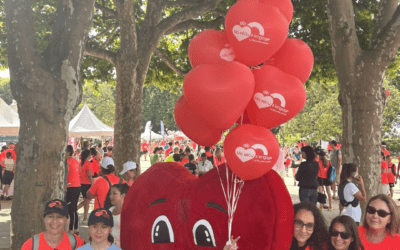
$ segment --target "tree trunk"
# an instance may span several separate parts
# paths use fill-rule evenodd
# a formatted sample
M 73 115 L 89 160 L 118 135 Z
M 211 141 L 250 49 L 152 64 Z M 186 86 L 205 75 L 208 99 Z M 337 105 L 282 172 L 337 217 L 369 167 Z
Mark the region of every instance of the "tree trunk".
M 389 0 L 381 1 L 377 13 L 374 17 L 374 29 L 369 50 L 363 51 L 360 46 L 357 35 L 357 29 L 355 22 L 353 3 L 351 0 L 328 0 L 328 9 L 329 29 L 332 42 L 332 52 L 335 64 L 341 92 L 339 99 L 342 109 L 343 134 L 342 141 L 343 163 L 355 163 L 358 167 L 365 184 L 366 193 L 368 199 L 377 194 L 381 193 L 381 177 L 380 172 L 381 156 L 380 152 L 381 138 L 381 132 L 383 121 L 383 111 L 386 104 L 387 98 L 383 88 L 383 80 L 385 72 L 391 61 L 395 59 L 396 52 L 400 45 L 400 26 L 399 22 L 400 12 L 397 0 Z
M 35 234 L 42 232 L 44 228 L 43 212 L 46 202 L 55 198 L 63 199 L 64 195 L 65 151 L 67 144 L 68 127 L 74 111 L 81 100 L 82 94 L 82 89 L 80 81 L 80 68 L 86 39 L 93 16 L 94 0 L 80 0 L 58 1 L 57 10 L 57 17 L 52 30 L 52 36 L 45 51 L 40 55 L 36 50 L 32 14 L 31 1 L 26 0 L 5 1 L 6 18 L 8 31 L 7 35 L 8 45 L 7 50 L 11 79 L 10 83 L 14 98 L 17 100 L 20 125 L 16 171 L 14 181 L 15 185 L 11 216 L 12 220 L 11 249 L 20 249 L 24 242 Z

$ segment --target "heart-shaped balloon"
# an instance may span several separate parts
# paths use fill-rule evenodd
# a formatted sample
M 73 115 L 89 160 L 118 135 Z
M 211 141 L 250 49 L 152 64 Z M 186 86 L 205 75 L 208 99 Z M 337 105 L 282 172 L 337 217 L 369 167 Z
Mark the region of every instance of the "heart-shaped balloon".
M 253 70 L 256 81 L 256 85 L 253 97 L 246 109 L 252 124 L 264 127 L 270 129 L 278 126 L 288 121 L 297 115 L 304 107 L 306 100 L 306 91 L 304 86 L 300 80 L 294 76 L 286 73 L 272 66 L 266 65 Z
M 160 250 L 164 249 L 185 250 L 222 249 L 228 239 L 228 223 L 227 206 L 221 183 L 227 184 L 226 176 L 232 176 L 232 171 L 226 169 L 225 164 L 211 170 L 198 179 L 181 165 L 174 163 L 157 163 L 140 175 L 130 189 L 125 198 L 121 214 L 121 248 L 125 250 Z M 245 182 L 237 204 L 237 208 L 233 218 L 232 235 L 240 235 L 241 239 L 237 242 L 239 249 L 254 250 L 266 250 L 289 249 L 292 241 L 294 228 L 293 223 L 294 219 L 293 206 L 289 193 L 281 177 L 275 171 L 271 171 L 265 175 L 255 180 Z M 231 180 L 230 184 L 231 188 L 233 184 Z
M 196 112 L 191 106 L 183 95 L 177 102 L 175 106 L 174 113 L 175 120 L 178 126 L 184 134 L 188 136 L 191 140 L 203 146 L 211 146 L 216 144 L 220 141 L 222 134 L 220 130 L 213 128 L 209 127 L 204 121 Z
M 313 54 L 311 48 L 304 42 L 298 39 L 292 38 L 288 38 L 284 44 L 276 54 L 275 54 L 265 62 L 266 65 L 270 65 L 278 68 L 279 69 L 300 79 L 301 82 L 305 83 L 309 77 L 311 73 L 313 68 L 314 60 Z
M 292 0 L 258 0 L 258 2 L 274 6 L 278 8 L 286 18 L 290 24 L 293 16 L 293 5 L 291 1 Z M 250 1 L 248 0 L 237 0 L 237 4 L 239 2 L 246 1 Z
M 204 64 L 213 64 L 224 63 L 228 62 L 233 61 L 236 57 L 233 50 L 230 45 L 224 30 L 219 31 L 210 29 L 201 32 L 194 36 L 191 40 L 189 45 L 188 50 L 189 59 L 191 63 L 193 68 L 199 65 Z
M 200 65 L 190 71 L 185 77 L 183 85 L 184 95 L 195 111 L 195 115 L 200 115 L 209 126 L 219 129 L 220 131 L 228 129 L 232 126 L 243 112 L 251 98 L 254 91 L 254 77 L 250 69 L 244 65 L 235 61 L 222 64 L 209 65 L 209 64 Z
M 277 160 L 279 155 L 279 144 L 274 134 L 267 129 L 266 128 L 249 124 L 244 124 L 236 127 L 231 131 L 227 135 L 224 142 L 224 151 L 225 157 L 232 171 L 239 177 L 245 180 L 252 180 L 260 177 L 268 172 L 273 167 Z
M 288 34 L 289 23 L 284 15 L 275 6 L 260 3 L 254 0 L 249 0 L 247 1 L 239 2 L 231 7 L 227 14 L 225 22 L 226 32 L 228 39 L 236 54 L 236 60 L 241 62 L 249 66 L 255 66 L 261 64 L 278 51 L 285 41 Z

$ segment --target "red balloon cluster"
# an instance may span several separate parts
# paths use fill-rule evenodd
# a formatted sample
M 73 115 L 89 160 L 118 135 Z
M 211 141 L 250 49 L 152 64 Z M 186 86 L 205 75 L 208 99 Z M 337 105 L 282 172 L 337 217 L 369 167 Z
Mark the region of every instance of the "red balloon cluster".
M 276 138 L 269 130 L 286 122 L 294 117 L 303 109 L 306 99 L 306 93 L 304 85 L 311 73 L 314 61 L 313 54 L 308 45 L 299 39 L 287 38 L 289 25 L 293 15 L 293 8 L 291 0 L 239 0 L 228 11 L 225 22 L 226 29 L 221 31 L 206 30 L 197 34 L 189 43 L 189 59 L 194 69 L 186 75 L 183 85 L 184 94 L 176 104 L 174 113 L 177 124 L 188 137 L 200 145 L 209 146 L 216 144 L 224 131 L 232 127 L 235 123 L 239 125 L 227 135 L 224 144 L 225 157 L 234 173 L 242 179 L 249 180 L 257 178 L 268 172 L 277 161 L 279 154 L 279 145 Z

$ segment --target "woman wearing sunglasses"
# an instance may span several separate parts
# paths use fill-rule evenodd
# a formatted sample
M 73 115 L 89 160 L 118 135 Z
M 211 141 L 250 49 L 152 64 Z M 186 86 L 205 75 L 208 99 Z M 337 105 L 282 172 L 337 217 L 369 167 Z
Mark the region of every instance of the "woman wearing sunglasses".
M 328 238 L 328 233 L 327 226 L 325 220 L 320 211 L 314 204 L 306 202 L 294 204 L 294 234 L 292 244 L 290 250 L 325 250 L 327 246 Z
M 359 234 L 361 241 L 364 246 L 365 250 L 395 250 L 400 248 L 400 237 L 397 233 L 399 230 L 399 223 L 400 215 L 395 202 L 391 198 L 386 195 L 381 194 L 371 198 L 368 202 L 363 222 L 363 226 L 358 227 Z
M 351 217 L 345 215 L 343 216 L 339 216 L 333 219 L 329 229 L 329 233 L 330 239 L 328 243 L 328 250 L 365 250 L 361 243 L 358 232 L 357 225 Z

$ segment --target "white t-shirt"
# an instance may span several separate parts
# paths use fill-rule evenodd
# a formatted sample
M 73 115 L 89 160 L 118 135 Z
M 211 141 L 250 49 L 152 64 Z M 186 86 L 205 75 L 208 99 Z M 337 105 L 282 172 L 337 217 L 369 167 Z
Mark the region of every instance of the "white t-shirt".
M 14 160 L 12 159 L 5 159 L 5 170 L 9 171 L 13 171 L 14 169 Z
M 114 241 L 117 246 L 120 247 L 120 232 L 121 224 L 120 215 L 112 215 L 113 217 L 114 225 L 112 229 L 111 235 L 114 237 Z M 115 207 L 116 206 L 113 206 L 108 210 L 112 213 Z
M 344 208 L 342 212 L 342 215 L 346 215 L 352 218 L 356 222 L 361 222 L 362 211 L 359 203 L 357 207 L 352 207 L 354 206 L 350 205 Z M 354 194 L 360 191 L 359 190 L 356 186 L 355 184 L 350 182 L 350 183 L 347 184 L 344 189 L 344 199 L 348 202 L 350 202 L 355 199 Z
M 207 161 L 203 163 L 203 161 L 199 161 L 197 164 L 197 168 L 199 171 L 200 172 L 206 172 L 212 169 L 213 168 L 212 164 L 209 160 L 205 160 Z

